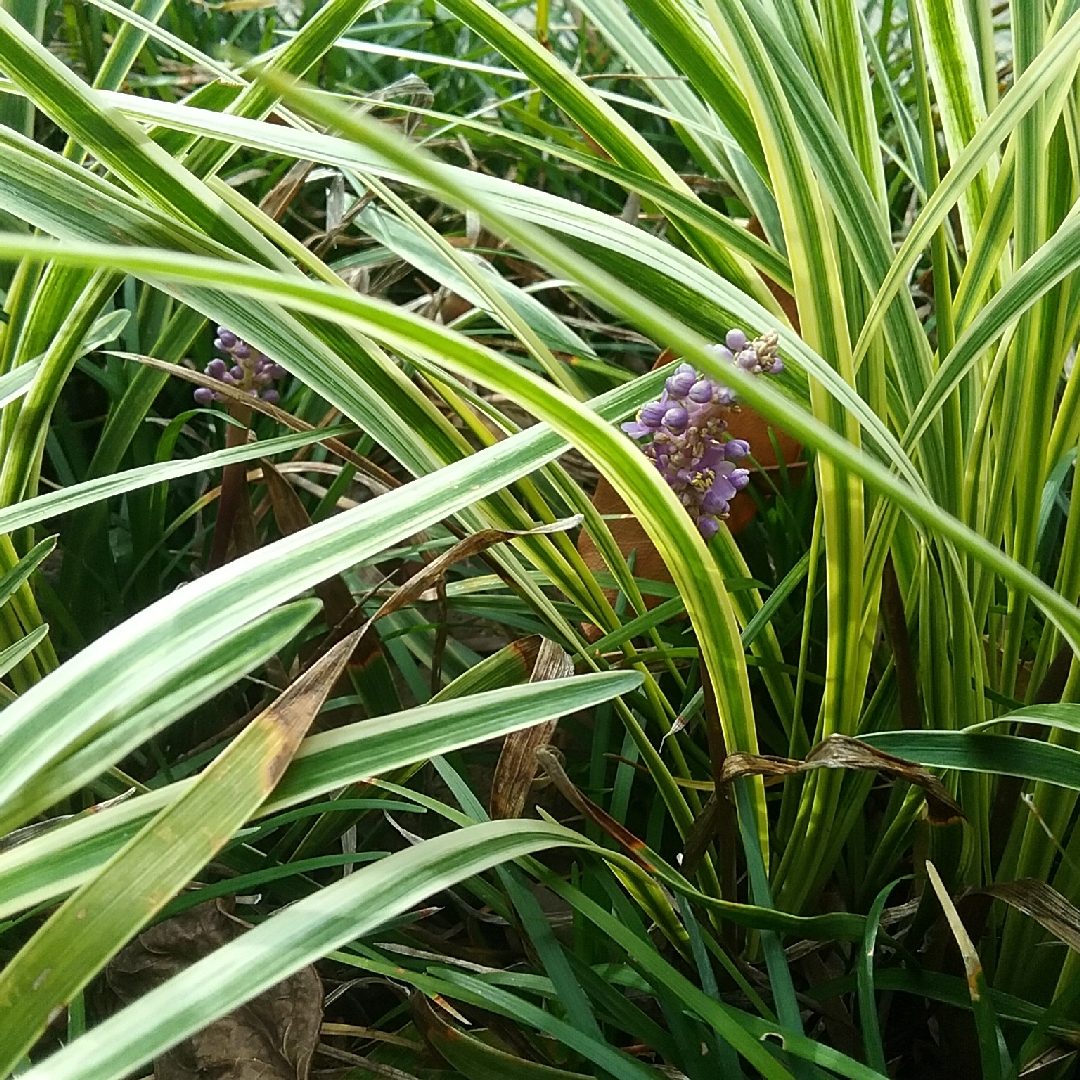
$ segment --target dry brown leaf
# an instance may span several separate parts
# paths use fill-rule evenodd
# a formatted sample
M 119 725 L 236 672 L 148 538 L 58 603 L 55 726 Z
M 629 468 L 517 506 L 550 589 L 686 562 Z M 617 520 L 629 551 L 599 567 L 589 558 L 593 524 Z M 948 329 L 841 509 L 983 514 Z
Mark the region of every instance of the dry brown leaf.
M 302 189 L 310 173 L 314 167 L 314 162 L 301 160 L 296 162 L 263 198 L 259 205 L 261 210 L 275 221 L 280 221 L 289 206 Z
M 517 818 L 521 815 L 538 767 L 536 751 L 550 741 L 558 721 L 553 719 L 510 734 L 504 740 L 493 778 L 490 802 L 490 813 L 493 818 Z M 574 670 L 573 661 L 561 647 L 547 639 L 543 639 L 529 682 L 533 683 L 572 676 Z
M 154 1080 L 308 1080 L 311 1060 L 318 1042 L 322 1015 L 322 984 L 314 968 L 306 967 L 160 1056 L 154 1063 Z M 134 1000 L 245 932 L 245 926 L 212 901 L 153 926 L 124 948 L 107 967 L 107 983 L 124 1004 Z
M 1080 953 L 1080 910 L 1050 885 L 1037 879 L 1022 879 L 1017 881 L 989 885 L 970 891 L 985 894 L 1003 901 L 1034 920 L 1074 951 Z
M 259 462 L 270 499 L 275 521 L 282 535 L 292 535 L 311 526 L 311 518 L 293 487 L 267 458 Z M 313 589 L 323 605 L 326 622 L 330 626 L 335 626 L 348 616 L 354 605 L 353 595 L 342 575 L 334 575 L 316 584 Z
M 721 775 L 722 782 L 726 783 L 741 776 L 757 775 L 780 778 L 815 769 L 825 768 L 879 771 L 891 777 L 920 787 L 924 792 L 930 819 L 935 824 L 950 824 L 964 818 L 962 810 L 947 790 L 936 777 L 920 765 L 882 752 L 856 739 L 841 735 L 832 735 L 814 747 L 803 761 L 771 756 L 740 753 L 729 754 L 725 761 Z
M 553 748 L 544 746 L 535 751 L 536 759 L 554 785 L 573 807 L 619 843 L 630 857 L 647 871 L 654 869 L 641 853 L 647 846 L 619 822 L 577 789 L 566 773 Z

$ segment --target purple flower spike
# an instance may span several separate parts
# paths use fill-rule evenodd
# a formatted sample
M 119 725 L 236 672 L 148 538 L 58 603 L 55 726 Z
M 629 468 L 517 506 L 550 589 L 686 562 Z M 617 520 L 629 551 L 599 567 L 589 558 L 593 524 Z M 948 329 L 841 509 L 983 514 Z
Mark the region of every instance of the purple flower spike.
M 236 387 L 247 395 L 276 403 L 280 397 L 278 391 L 269 387 L 273 381 L 286 375 L 285 369 L 225 327 L 218 327 L 214 344 L 228 359 L 217 357 L 210 361 L 204 370 L 207 375 L 223 384 Z M 201 388 L 193 394 L 198 404 L 207 404 L 221 397 L 210 388 Z
M 718 533 L 720 520 L 729 514 L 731 502 L 749 482 L 750 472 L 733 463 L 749 455 L 750 447 L 746 440 L 726 438 L 728 414 L 735 403 L 734 391 L 683 362 L 667 380 L 661 397 L 643 406 L 634 420 L 624 423 L 621 428 L 633 438 L 642 440 L 641 448 L 677 496 L 707 541 Z M 730 330 L 725 343 L 709 346 L 709 350 L 719 361 L 734 363 L 753 375 L 782 370 L 776 333 L 768 332 L 750 342 L 742 329 Z

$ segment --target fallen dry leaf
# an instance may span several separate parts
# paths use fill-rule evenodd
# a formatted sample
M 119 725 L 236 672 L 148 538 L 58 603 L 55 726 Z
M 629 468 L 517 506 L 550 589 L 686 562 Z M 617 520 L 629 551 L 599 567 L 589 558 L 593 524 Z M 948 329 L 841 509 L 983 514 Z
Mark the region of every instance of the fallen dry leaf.
M 308 1080 L 312 1056 L 318 1043 L 322 1014 L 322 984 L 313 967 L 306 967 L 181 1043 L 154 1061 L 154 1080 Z M 243 933 L 246 927 L 214 900 L 157 924 L 126 946 L 106 968 L 107 984 L 125 1004 L 137 998 Z

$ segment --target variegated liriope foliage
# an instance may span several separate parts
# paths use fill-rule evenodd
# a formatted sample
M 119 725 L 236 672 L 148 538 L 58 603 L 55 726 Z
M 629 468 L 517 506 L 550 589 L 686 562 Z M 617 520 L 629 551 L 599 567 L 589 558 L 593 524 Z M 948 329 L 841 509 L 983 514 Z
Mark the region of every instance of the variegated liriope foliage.
M 1011 1075 L 1074 1027 L 1078 972 L 1057 939 L 1076 942 L 1078 738 L 1079 524 L 1068 497 L 1080 426 L 1078 378 L 1066 361 L 1078 333 L 1077 110 L 1080 4 L 943 0 L 861 6 L 846 0 L 589 0 L 508 11 L 481 0 L 443 0 L 438 26 L 469 46 L 454 70 L 510 80 L 516 91 L 459 115 L 415 80 L 391 89 L 330 59 L 383 37 L 398 54 L 409 10 L 360 0 L 314 4 L 296 32 L 264 40 L 257 61 L 221 61 L 162 28 L 195 25 L 161 0 L 75 5 L 65 51 L 44 46 L 58 15 L 43 2 L 0 4 L 0 255 L 8 269 L 0 354 L 0 666 L 8 680 L 0 723 L 0 835 L 129 789 L 126 761 L 157 761 L 165 730 L 255 670 L 282 687 L 335 625 L 305 594 L 334 579 L 371 615 L 384 597 L 351 568 L 429 552 L 487 528 L 523 534 L 489 549 L 489 574 L 452 580 L 445 601 L 542 634 L 564 648 L 580 674 L 531 683 L 519 648 L 481 656 L 407 608 L 387 618 L 377 660 L 349 674 L 368 720 L 302 739 L 354 644 L 330 649 L 228 745 L 175 773 L 167 760 L 139 794 L 0 850 L 0 1075 L 33 1053 L 32 1077 L 119 1077 L 319 956 L 503 1017 L 543 1037 L 530 1061 L 457 1034 L 442 1044 L 453 1074 L 660 1076 L 659 1063 L 691 1076 L 883 1076 L 892 1048 L 874 989 L 912 993 L 971 1010 L 983 1076 Z M 677 500 L 616 424 L 658 393 L 665 371 L 634 378 L 596 352 L 604 320 L 686 357 L 807 447 L 812 478 L 762 518 L 744 554 L 724 530 L 707 547 Z M 87 1032 L 82 990 L 216 856 L 252 890 L 385 805 L 357 805 L 357 783 L 434 757 L 456 808 L 404 786 L 392 792 L 458 827 L 318 888 L 309 877 L 256 929 Z M 309 460 L 329 407 L 348 446 L 305 508 L 310 528 L 254 531 L 254 549 L 171 592 L 200 535 L 171 551 L 216 493 L 169 521 L 169 481 L 278 454 Z M 444 754 L 473 743 L 595 705 L 593 760 L 566 766 L 602 807 L 586 836 L 541 820 L 493 822 Z M 175 363 L 205 349 L 207 322 L 224 324 L 288 369 L 294 433 L 262 414 L 224 449 L 176 458 L 205 418 L 180 405 L 146 436 L 169 372 L 115 356 L 89 367 L 82 358 L 119 337 L 124 352 Z M 529 974 L 458 968 L 373 947 L 371 933 L 435 892 L 458 884 L 529 940 Z M 729 754 L 803 756 L 835 735 L 942 770 L 964 819 L 931 825 L 920 788 L 875 786 L 873 773 L 823 768 L 790 776 L 781 790 L 744 777 L 707 802 Z M 339 191 L 332 232 L 367 239 L 368 260 L 323 261 L 267 203 L 248 198 L 238 161 L 280 178 L 294 162 L 311 162 Z M 631 563 L 559 457 L 572 445 L 614 486 L 666 562 L 675 592 L 649 615 Z M 412 265 L 472 308 L 454 327 L 344 282 L 342 274 L 392 257 Z M 705 347 L 732 327 L 779 333 L 785 376 L 767 381 L 726 369 Z M 478 225 L 587 316 L 563 318 L 468 253 Z M 106 393 L 109 412 L 86 461 L 71 460 L 70 390 L 89 368 Z M 155 56 L 182 57 L 201 85 L 156 96 L 121 92 Z M 533 876 L 575 914 L 572 946 L 555 938 L 527 884 Z M 855 1005 L 860 1037 L 834 1047 L 810 1001 Z M 961 924 L 948 895 L 994 886 L 1009 901 Z M 961 948 L 972 997 L 944 959 L 919 952 L 947 924 Z M 328 514 L 364 468 L 384 493 L 342 513 Z M 443 160 L 368 115 L 372 106 L 400 111 Z M 634 859 L 594 842 L 616 821 L 639 828 Z M 73 1042 L 51 1058 L 33 1045 L 64 1008 Z M 575 873 L 557 876 L 529 854 L 558 844 L 574 848 Z M 62 516 L 60 576 L 35 573 L 53 546 L 39 526 Z M 607 567 L 591 572 L 566 531 L 581 520 Z M 522 431 L 496 407 L 501 397 L 540 422 Z M 783 942 L 824 941 L 811 960 L 790 961 Z M 317 94 L 298 82 L 346 71 Z M 108 50 L 84 31 L 110 19 Z M 769 994 L 746 977 L 747 963 L 767 972 Z M 471 146 L 514 167 L 487 170 Z M 702 718 L 665 738 L 677 716 Z M 676 855 L 698 853 L 684 878 Z

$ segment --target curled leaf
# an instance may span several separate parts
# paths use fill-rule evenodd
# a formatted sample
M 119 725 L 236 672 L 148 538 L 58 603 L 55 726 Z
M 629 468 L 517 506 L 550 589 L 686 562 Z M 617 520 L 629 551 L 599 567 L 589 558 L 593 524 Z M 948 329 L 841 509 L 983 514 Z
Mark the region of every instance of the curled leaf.
M 951 824 L 964 818 L 961 808 L 941 782 L 925 768 L 912 762 L 885 753 L 857 739 L 837 734 L 828 737 L 812 749 L 804 761 L 771 756 L 740 753 L 728 754 L 723 766 L 721 780 L 726 783 L 742 776 L 756 775 L 781 778 L 820 768 L 880 771 L 893 779 L 905 781 L 923 790 L 931 823 L 940 825 Z

